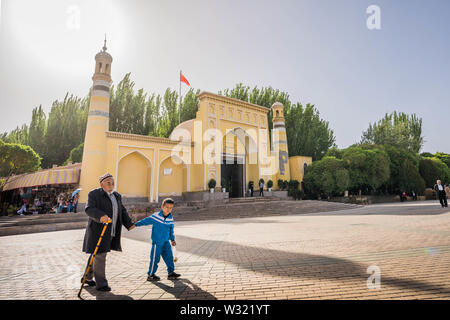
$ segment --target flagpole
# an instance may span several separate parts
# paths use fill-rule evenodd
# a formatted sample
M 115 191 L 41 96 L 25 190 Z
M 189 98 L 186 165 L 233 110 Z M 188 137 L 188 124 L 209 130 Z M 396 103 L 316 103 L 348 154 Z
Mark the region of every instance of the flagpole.
M 180 69 L 179 85 L 179 100 L 180 98 L 179 107 L 179 125 L 181 122 L 181 76 L 182 72 Z

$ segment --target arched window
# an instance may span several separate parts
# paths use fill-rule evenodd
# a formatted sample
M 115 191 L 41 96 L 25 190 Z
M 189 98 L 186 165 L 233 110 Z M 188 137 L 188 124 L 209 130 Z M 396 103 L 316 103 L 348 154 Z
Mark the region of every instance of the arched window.
M 102 64 L 103 63 L 99 62 L 98 67 L 98 72 L 101 73 L 102 71 Z
M 279 117 L 279 111 L 277 109 L 276 113 L 276 117 Z
M 303 170 L 303 175 L 305 175 L 307 167 L 308 166 L 307 163 L 304 163 Z
M 109 64 L 106 64 L 105 71 L 105 73 L 108 73 L 109 72 L 108 68 L 109 70 Z

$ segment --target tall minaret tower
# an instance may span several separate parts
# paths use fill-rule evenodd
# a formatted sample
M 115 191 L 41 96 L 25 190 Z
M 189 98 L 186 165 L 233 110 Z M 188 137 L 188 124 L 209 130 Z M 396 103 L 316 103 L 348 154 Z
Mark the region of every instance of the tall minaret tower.
M 277 182 L 279 179 L 284 180 L 290 180 L 290 173 L 289 160 L 287 138 L 285 126 L 285 122 L 283 110 L 284 108 L 282 104 L 277 102 L 272 105 L 272 120 L 273 128 L 272 133 L 273 149 L 276 150 L 276 144 L 279 151 L 278 155 L 279 161 L 279 169 L 277 173 L 274 177 L 274 185 L 277 185 Z M 274 137 L 278 136 L 278 141 Z
M 98 178 L 105 173 L 106 153 L 106 133 L 109 129 L 109 112 L 110 100 L 111 70 L 112 56 L 107 52 L 106 41 L 106 36 L 102 50 L 95 57 L 95 72 L 92 78 L 93 82 L 84 145 L 80 181 L 80 187 L 81 189 L 79 202 L 81 206 L 87 202 L 87 196 L 90 190 L 99 187 Z

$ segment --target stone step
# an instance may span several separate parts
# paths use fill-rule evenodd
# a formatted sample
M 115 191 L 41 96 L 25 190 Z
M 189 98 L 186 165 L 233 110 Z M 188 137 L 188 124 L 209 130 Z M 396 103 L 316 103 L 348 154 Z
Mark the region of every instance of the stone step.
M 74 214 L 69 214 L 65 217 L 47 217 L 43 218 L 39 217 L 35 217 L 34 219 L 15 219 L 11 221 L 0 221 L 0 228 L 12 226 L 25 226 L 29 225 L 48 224 L 68 223 L 71 222 L 85 222 L 88 220 L 88 216 L 84 213 L 78 214 L 80 215 Z
M 21 234 L 38 233 L 43 232 L 60 231 L 67 230 L 82 229 L 86 228 L 87 220 L 85 221 L 72 222 L 68 222 L 49 224 L 22 225 L 14 226 L 0 227 L 0 236 L 5 236 Z
M 279 200 L 279 198 L 271 197 L 246 197 L 242 198 L 230 198 L 230 202 L 255 202 L 262 201 L 260 202 L 268 201 Z
M 238 203 L 257 202 L 261 202 L 276 201 L 281 199 L 276 197 L 270 196 L 263 197 L 257 196 L 252 197 L 231 198 L 224 200 L 220 202 L 211 202 L 200 200 L 183 200 L 182 197 L 172 197 L 175 201 L 175 208 L 186 208 L 193 207 L 200 208 L 216 206 L 220 206 L 224 203 Z M 136 201 L 136 198 L 129 198 L 122 202 L 126 209 L 130 211 L 133 207 L 137 209 L 144 209 L 148 208 L 155 211 L 161 207 L 161 203 L 162 199 L 157 203 L 156 202 L 140 201 Z M 283 199 L 284 200 L 292 200 L 291 198 Z
M 138 210 L 146 209 L 149 211 L 157 211 L 161 208 L 161 204 L 154 203 L 150 203 L 146 202 L 148 203 L 134 203 L 124 204 L 124 207 L 128 210 L 126 211 L 131 212 L 134 210 Z M 189 208 L 193 206 L 196 206 L 196 204 L 188 203 L 189 202 L 185 202 L 181 203 L 176 203 L 175 206 L 177 208 Z
M 7 222 L 13 222 L 17 221 L 21 222 L 33 220 L 34 221 L 42 221 L 50 219 L 55 220 L 60 219 L 64 220 L 68 217 L 75 218 L 87 216 L 85 212 L 79 212 L 75 213 L 71 212 L 73 213 L 49 213 L 36 215 L 32 214 L 28 214 L 21 216 L 17 215 L 0 217 L 0 224 Z
M 56 219 L 60 218 L 64 219 L 65 218 L 69 215 L 74 216 L 79 216 L 86 215 L 83 210 L 83 212 L 78 211 L 80 212 L 73 213 L 75 212 L 67 213 L 56 213 L 36 214 L 37 215 L 31 214 L 26 214 L 22 216 L 20 216 L 16 214 L 12 216 L 4 216 L 0 217 L 0 223 L 3 221 L 11 221 L 12 219 L 25 220 L 31 219 L 35 220 L 36 219 L 40 219 L 44 220 L 50 218 L 56 218 Z
M 146 197 L 131 197 L 133 198 L 122 196 L 122 202 L 125 206 L 125 204 L 134 203 L 141 203 L 148 202 L 148 198 Z
M 125 205 L 140 203 L 150 203 L 152 202 L 148 202 L 148 198 L 146 197 L 122 197 L 122 203 Z M 176 203 L 181 202 L 183 201 L 183 197 L 181 196 L 170 196 L 175 202 Z M 157 203 L 160 207 L 164 198 L 168 198 L 169 196 L 167 197 L 160 197 Z M 152 203 L 155 204 L 155 202 Z

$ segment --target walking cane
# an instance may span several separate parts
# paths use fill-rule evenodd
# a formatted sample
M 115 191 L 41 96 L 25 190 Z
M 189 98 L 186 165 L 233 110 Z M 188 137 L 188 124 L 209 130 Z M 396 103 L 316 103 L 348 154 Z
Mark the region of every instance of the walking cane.
M 86 280 L 87 276 L 92 265 L 96 254 L 101 243 L 102 239 L 103 236 L 109 223 L 113 222 L 112 221 L 110 218 L 104 225 L 104 226 L 93 254 L 92 254 L 88 265 L 84 274 L 82 282 L 81 287 L 78 293 L 78 298 L 82 299 L 81 297 L 81 293 Z

